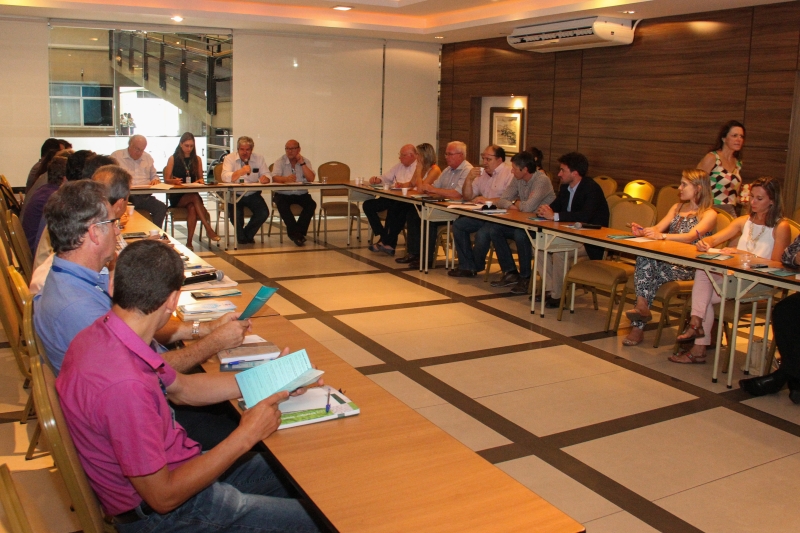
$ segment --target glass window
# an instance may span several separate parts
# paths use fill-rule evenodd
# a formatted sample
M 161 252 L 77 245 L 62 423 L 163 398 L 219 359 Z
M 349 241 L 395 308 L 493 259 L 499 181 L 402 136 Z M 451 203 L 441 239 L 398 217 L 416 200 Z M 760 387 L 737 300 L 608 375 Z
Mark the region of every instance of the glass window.
M 113 101 L 110 99 L 106 100 L 100 99 L 83 99 L 83 125 L 88 126 L 113 126 Z
M 81 87 L 78 85 L 69 85 L 57 83 L 51 83 L 50 86 L 50 96 L 66 96 L 81 97 Z
M 54 125 L 75 125 L 80 126 L 81 122 L 80 99 L 74 98 L 50 98 L 51 116 L 51 123 Z

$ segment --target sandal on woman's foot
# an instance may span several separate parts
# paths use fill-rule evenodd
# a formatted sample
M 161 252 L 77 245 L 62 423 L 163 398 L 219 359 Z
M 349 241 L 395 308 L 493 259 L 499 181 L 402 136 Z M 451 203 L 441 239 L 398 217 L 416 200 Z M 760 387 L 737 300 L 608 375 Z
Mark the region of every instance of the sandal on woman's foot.
M 652 319 L 652 315 L 649 311 L 644 314 L 635 308 L 632 309 L 626 312 L 626 315 L 631 322 L 635 321 L 639 321 L 643 323 L 649 323 Z
M 635 346 L 640 344 L 643 340 L 644 334 L 643 330 L 639 330 L 638 328 L 633 328 L 626 338 L 624 338 L 622 342 L 623 346 Z M 640 335 L 634 335 L 634 332 L 638 330 Z
M 702 326 L 693 326 L 690 322 L 681 334 L 677 336 L 676 340 L 679 342 L 685 342 L 692 341 L 696 339 L 705 337 L 705 333 Z
M 676 355 L 669 356 L 668 360 L 675 363 L 686 364 L 706 364 L 706 356 L 704 355 L 700 356 L 692 354 L 690 350 L 680 352 L 680 353 Z

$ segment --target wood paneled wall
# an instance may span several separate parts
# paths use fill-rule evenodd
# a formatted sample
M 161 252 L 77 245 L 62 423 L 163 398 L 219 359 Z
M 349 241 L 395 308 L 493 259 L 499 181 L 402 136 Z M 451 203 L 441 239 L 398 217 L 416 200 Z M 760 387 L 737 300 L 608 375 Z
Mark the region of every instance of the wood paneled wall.
M 443 45 L 442 57 L 440 119 L 440 160 L 448 140 L 462 140 L 468 144 L 478 134 L 473 116 L 474 100 L 489 96 L 528 96 L 527 146 L 536 146 L 544 151 L 551 173 L 558 170 L 557 158 L 564 153 L 578 149 L 590 160 L 590 175 L 611 175 L 622 185 L 633 179 L 647 179 L 658 187 L 678 182 L 681 169 L 695 167 L 714 142 L 719 126 L 732 118 L 743 122 L 748 130 L 743 158 L 743 178 L 748 182 L 763 174 L 783 178 L 786 168 L 791 112 L 795 93 L 795 78 L 800 65 L 800 2 L 789 3 L 647 20 L 638 25 L 633 45 L 544 54 L 513 50 L 503 38 Z M 477 152 L 467 158 L 475 164 Z

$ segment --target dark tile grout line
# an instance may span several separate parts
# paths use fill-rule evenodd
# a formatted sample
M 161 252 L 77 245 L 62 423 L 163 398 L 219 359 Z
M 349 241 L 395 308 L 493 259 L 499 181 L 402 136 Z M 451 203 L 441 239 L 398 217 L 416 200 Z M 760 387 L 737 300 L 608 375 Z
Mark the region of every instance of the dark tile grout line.
M 516 425 L 424 371 L 421 364 L 438 364 L 481 357 L 509 352 L 509 346 L 483 354 L 460 354 L 415 361 L 407 361 L 341 322 L 331 313 L 325 312 L 287 290 L 282 293 L 283 297 L 304 311 L 303 317 L 314 317 L 385 362 L 387 364 L 358 368 L 366 375 L 377 373 L 377 367 L 386 371 L 397 370 L 461 410 L 515 443 L 509 447 L 523 451 L 519 456 L 535 455 L 645 522 L 664 531 L 700 531 L 651 502 L 577 460 L 562 450 L 558 446 L 576 444 L 712 408 L 738 402 L 681 381 L 585 344 L 575 339 L 547 330 L 543 327 L 484 305 L 474 298 L 465 297 L 373 261 L 347 250 L 332 247 L 342 254 L 425 287 L 525 328 L 552 336 L 547 345 L 566 344 L 665 384 L 699 396 L 695 400 L 541 438 Z M 236 260 L 236 256 L 224 254 L 223 258 L 238 268 L 249 271 L 254 280 L 270 281 L 265 275 Z M 744 410 L 732 409 L 748 417 L 755 409 L 743 405 Z M 479 454 L 488 457 L 498 456 L 491 450 L 485 450 Z M 797 431 L 797 425 L 777 419 L 783 427 L 791 426 Z
M 0 342 L 0 349 L 4 349 L 12 347 L 11 346 L 9 342 Z

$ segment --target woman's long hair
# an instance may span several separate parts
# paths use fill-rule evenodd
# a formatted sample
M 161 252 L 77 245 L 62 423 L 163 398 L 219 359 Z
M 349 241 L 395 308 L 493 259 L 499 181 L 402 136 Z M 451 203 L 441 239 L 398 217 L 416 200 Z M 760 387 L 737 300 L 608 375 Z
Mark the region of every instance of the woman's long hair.
M 712 208 L 713 204 L 713 197 L 710 184 L 709 174 L 703 170 L 699 169 L 687 169 L 682 172 L 682 178 L 686 180 L 697 189 L 695 202 L 698 206 L 698 218 L 707 210 Z
M 765 224 L 769 227 L 774 227 L 783 219 L 783 208 L 780 182 L 773 177 L 766 176 L 757 178 L 751 185 L 750 188 L 751 197 L 756 186 L 762 188 L 767 194 L 773 204 L 765 215 Z
M 416 150 L 422 157 L 422 161 L 423 165 L 422 174 L 424 176 L 426 171 L 434 165 L 436 161 L 436 154 L 435 150 L 431 144 L 427 143 L 423 143 L 416 146 Z
M 738 121 L 732 120 L 724 124 L 720 129 L 711 151 L 716 151 L 721 150 L 724 144 L 723 140 L 728 134 L 732 128 L 737 127 L 742 128 L 744 137 L 746 138 L 746 131 L 744 125 Z M 733 153 L 735 158 L 741 160 L 742 150 L 740 150 Z
M 194 135 L 190 132 L 186 132 L 179 138 L 179 143 L 173 155 L 174 166 L 179 164 L 184 165 L 184 156 L 181 144 L 189 140 L 195 142 L 194 146 L 190 155 L 191 161 L 190 167 L 186 169 L 189 177 L 194 181 L 201 178 L 203 175 L 202 171 L 199 167 L 198 158 L 196 150 L 196 143 Z

